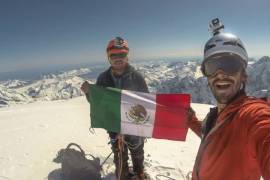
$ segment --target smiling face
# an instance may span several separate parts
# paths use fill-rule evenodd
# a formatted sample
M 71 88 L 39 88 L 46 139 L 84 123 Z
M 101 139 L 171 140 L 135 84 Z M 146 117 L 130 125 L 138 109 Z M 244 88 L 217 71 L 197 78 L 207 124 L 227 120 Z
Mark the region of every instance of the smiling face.
M 245 71 L 242 69 L 236 73 L 232 75 L 227 75 L 224 71 L 219 69 L 214 75 L 207 78 L 208 79 L 208 83 L 213 94 L 219 104 L 227 104 L 239 91 L 241 89 L 242 83 L 245 83 L 247 78 Z
M 112 69 L 115 74 L 121 75 L 124 71 L 128 64 L 128 59 L 127 55 L 123 56 L 117 55 L 115 56 L 111 56 L 109 59 L 109 61 L 111 65 Z

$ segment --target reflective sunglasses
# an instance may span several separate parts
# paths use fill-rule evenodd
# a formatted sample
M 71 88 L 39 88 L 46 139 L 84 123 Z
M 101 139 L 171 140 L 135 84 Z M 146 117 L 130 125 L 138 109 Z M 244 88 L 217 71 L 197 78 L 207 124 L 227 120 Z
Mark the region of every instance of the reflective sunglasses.
M 127 57 L 127 54 L 125 53 L 121 53 L 117 54 L 112 54 L 110 55 L 110 59 L 119 59 Z
M 208 58 L 202 65 L 202 72 L 206 77 L 210 77 L 216 74 L 216 73 L 219 69 L 223 71 L 226 74 L 230 75 L 234 75 L 238 72 L 242 70 L 245 66 L 242 59 L 239 56 L 230 54 L 231 55 L 225 54 L 227 55 L 222 54 L 220 55 Z

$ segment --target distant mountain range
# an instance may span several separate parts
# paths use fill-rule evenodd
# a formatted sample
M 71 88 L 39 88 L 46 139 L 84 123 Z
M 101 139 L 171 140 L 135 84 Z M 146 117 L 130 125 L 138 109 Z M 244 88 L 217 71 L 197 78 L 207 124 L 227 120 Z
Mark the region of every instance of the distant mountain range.
M 151 91 L 157 92 L 172 93 L 188 93 L 192 95 L 192 102 L 197 103 L 216 104 L 215 98 L 213 96 L 207 84 L 207 79 L 201 74 L 200 69 L 200 62 L 196 61 L 191 61 L 187 62 L 181 62 L 166 64 L 147 66 L 143 66 L 138 68 L 143 72 L 146 78 L 148 84 L 151 88 Z M 251 60 L 249 63 L 247 71 L 248 75 L 247 90 L 247 94 L 258 97 L 270 97 L 270 57 L 266 56 L 257 61 Z
M 100 68 L 94 69 L 83 68 L 75 70 L 68 71 L 57 74 L 49 74 L 45 75 L 40 79 L 32 81 L 9 80 L 0 82 L 0 107 L 20 103 L 28 103 L 40 100 L 52 100 L 67 99 L 83 95 L 80 89 L 82 82 L 86 80 L 90 81 L 90 83 L 94 83 L 96 78 L 100 72 Z M 189 93 L 192 97 L 192 103 L 216 104 L 215 100 L 207 85 L 207 81 L 205 77 L 203 77 L 200 71 L 200 62 L 196 61 L 182 61 L 176 62 L 156 61 L 150 61 L 152 62 L 134 64 L 135 68 L 139 70 L 144 76 L 151 92 L 158 93 Z M 270 57 L 266 56 L 256 61 L 251 61 L 247 69 L 249 78 L 247 86 L 247 90 L 248 94 L 259 97 L 263 97 L 267 96 L 270 97 Z
M 90 70 L 86 68 L 81 68 L 83 69 L 69 71 L 67 72 L 63 72 L 59 74 L 51 74 L 45 75 L 39 80 L 31 82 L 28 82 L 16 80 L 11 80 L 5 81 L 0 84 L 0 106 L 5 106 L 10 104 L 19 103 L 27 103 L 39 100 L 53 100 L 66 99 L 83 95 L 80 89 L 80 87 L 84 79 L 79 76 L 86 74 L 90 72 Z

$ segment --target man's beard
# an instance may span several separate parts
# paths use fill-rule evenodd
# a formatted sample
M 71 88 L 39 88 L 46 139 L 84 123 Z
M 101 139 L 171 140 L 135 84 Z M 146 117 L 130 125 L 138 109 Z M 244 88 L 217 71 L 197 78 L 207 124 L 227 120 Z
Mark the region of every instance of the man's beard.
M 211 86 L 210 87 L 212 93 L 218 103 L 223 104 L 227 104 L 232 101 L 241 90 L 243 90 L 244 86 L 244 84 L 242 83 L 238 84 L 240 85 L 236 85 L 236 89 L 238 89 L 237 91 L 233 91 L 233 93 L 229 94 L 223 93 L 225 94 L 219 94 L 217 93 L 215 88 Z

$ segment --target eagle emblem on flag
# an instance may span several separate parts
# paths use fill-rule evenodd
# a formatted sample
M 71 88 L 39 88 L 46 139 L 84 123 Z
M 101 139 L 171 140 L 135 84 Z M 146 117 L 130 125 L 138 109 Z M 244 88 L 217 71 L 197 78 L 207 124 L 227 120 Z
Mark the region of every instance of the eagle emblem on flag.
M 136 124 L 144 124 L 148 121 L 150 117 L 147 112 L 144 106 L 140 105 L 141 104 L 137 104 L 133 106 L 131 106 L 131 107 L 129 111 L 130 112 L 126 112 L 126 117 L 127 115 L 128 120 Z

